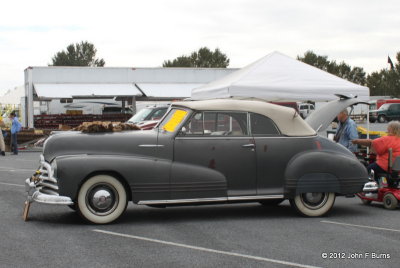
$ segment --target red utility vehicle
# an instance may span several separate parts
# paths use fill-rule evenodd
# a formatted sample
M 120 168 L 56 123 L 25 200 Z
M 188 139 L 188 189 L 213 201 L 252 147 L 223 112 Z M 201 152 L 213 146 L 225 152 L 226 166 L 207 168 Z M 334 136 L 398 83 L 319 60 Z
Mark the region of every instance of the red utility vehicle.
M 376 174 L 379 179 L 379 184 L 375 181 L 371 181 L 365 184 L 363 192 L 355 194 L 360 198 L 364 204 L 368 205 L 372 202 L 378 202 L 383 203 L 383 206 L 387 209 L 396 209 L 400 201 L 400 180 L 399 176 L 400 168 L 400 157 L 396 158 L 393 165 L 391 165 L 392 153 L 390 148 L 389 151 L 389 163 L 388 172 L 384 174 Z M 374 175 L 373 170 L 371 176 L 373 179 Z

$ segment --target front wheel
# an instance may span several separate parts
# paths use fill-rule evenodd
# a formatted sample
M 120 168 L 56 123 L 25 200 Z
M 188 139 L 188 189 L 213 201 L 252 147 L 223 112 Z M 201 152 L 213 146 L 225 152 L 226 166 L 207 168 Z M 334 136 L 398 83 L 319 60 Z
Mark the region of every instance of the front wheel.
M 304 193 L 296 195 L 294 199 L 290 199 L 290 203 L 293 208 L 299 213 L 304 216 L 313 217 L 317 217 L 322 216 L 329 212 L 333 206 L 335 199 L 335 193 Z
M 388 209 L 392 210 L 396 209 L 398 205 L 398 201 L 396 197 L 393 194 L 389 193 L 383 197 L 383 204 L 386 209 Z
M 380 115 L 378 118 L 378 122 L 381 123 L 385 123 L 387 121 L 385 116 L 384 115 Z
M 80 214 L 84 219 L 96 224 L 105 224 L 113 222 L 122 215 L 126 208 L 127 204 L 127 196 L 125 188 L 120 181 L 113 177 L 108 175 L 97 175 L 92 177 L 85 182 L 79 190 L 77 206 Z

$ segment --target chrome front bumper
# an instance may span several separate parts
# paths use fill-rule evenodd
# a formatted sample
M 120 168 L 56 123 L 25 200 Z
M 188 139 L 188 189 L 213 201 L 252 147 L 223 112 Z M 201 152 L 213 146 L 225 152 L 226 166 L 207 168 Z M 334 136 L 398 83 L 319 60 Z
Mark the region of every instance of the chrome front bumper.
M 63 205 L 72 205 L 75 203 L 68 197 L 58 195 L 58 189 L 57 180 L 54 176 L 54 172 L 52 169 L 50 164 L 45 161 L 43 156 L 41 154 L 40 166 L 37 172 L 30 178 L 26 179 L 25 184 L 25 188 L 28 194 L 27 201 L 30 203 L 35 202 L 48 204 Z
M 34 202 L 50 204 L 61 205 L 72 205 L 75 203 L 69 197 L 63 196 L 46 194 L 42 193 L 36 188 L 35 183 L 36 182 L 31 181 L 31 178 L 27 178 L 25 182 L 25 188 L 28 193 L 28 198 L 27 198 L 30 203 Z

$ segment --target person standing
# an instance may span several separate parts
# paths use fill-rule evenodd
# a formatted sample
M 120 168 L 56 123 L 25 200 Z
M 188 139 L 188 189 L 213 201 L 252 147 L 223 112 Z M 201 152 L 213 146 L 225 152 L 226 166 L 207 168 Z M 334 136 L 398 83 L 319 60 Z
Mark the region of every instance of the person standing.
M 334 138 L 334 140 L 348 149 L 352 152 L 356 152 L 357 150 L 357 145 L 352 143 L 352 140 L 358 139 L 358 135 L 356 123 L 350 118 L 347 109 L 345 109 L 337 115 L 337 118 L 339 122 L 336 134 Z
M 3 121 L 1 115 L 0 118 L 0 155 L 5 156 L 5 146 L 3 133 L 2 128 L 6 127 L 5 126 L 4 122 Z
M 18 153 L 17 135 L 18 133 L 21 129 L 21 125 L 18 120 L 14 111 L 10 113 L 9 117 L 12 123 L 11 130 L 11 148 L 14 155 L 17 155 Z

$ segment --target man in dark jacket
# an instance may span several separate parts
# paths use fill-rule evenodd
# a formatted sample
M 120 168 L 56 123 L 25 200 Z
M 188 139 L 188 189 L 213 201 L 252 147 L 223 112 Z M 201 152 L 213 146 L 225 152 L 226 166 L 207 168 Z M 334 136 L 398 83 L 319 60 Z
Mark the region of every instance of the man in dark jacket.
M 21 129 L 21 125 L 16 116 L 15 112 L 11 112 L 9 116 L 10 119 L 12 123 L 11 130 L 11 143 L 12 141 L 11 147 L 13 154 L 16 155 L 18 154 L 17 135 L 17 134 Z

